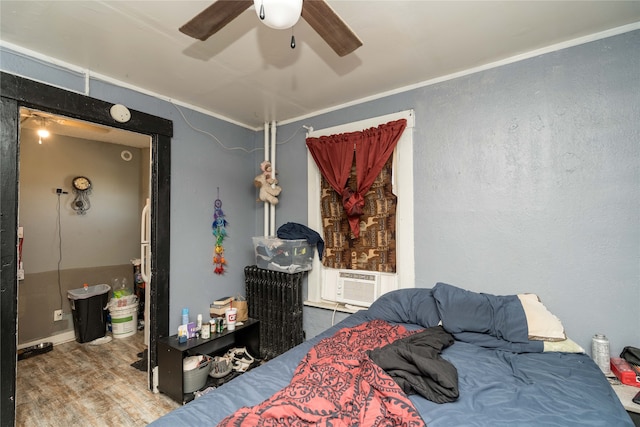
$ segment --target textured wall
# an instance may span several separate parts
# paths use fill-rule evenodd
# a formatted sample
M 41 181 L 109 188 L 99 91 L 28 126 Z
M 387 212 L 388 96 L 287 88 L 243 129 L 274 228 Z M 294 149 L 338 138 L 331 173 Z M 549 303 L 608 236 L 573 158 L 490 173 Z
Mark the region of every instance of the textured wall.
M 416 275 L 429 284 L 441 280 L 476 290 L 496 293 L 535 292 L 563 321 L 569 335 L 586 348 L 595 332 L 608 334 L 615 354 L 625 345 L 640 342 L 638 306 L 640 299 L 640 126 L 640 31 L 560 51 L 426 88 L 421 93 L 420 131 L 425 142 L 416 144 L 415 162 L 425 173 L 416 179 L 416 219 Z
M 281 134 L 290 134 L 303 123 L 318 129 L 411 108 L 415 110 L 414 150 L 415 190 L 415 258 L 417 286 L 430 287 L 440 280 L 476 291 L 499 294 L 535 292 L 563 322 L 570 337 L 586 348 L 595 332 L 608 334 L 614 355 L 624 346 L 640 343 L 640 124 L 640 31 L 635 31 L 372 101 L 281 127 Z M 306 174 L 304 136 L 279 158 L 299 169 L 284 185 L 287 189 Z M 332 311 L 309 308 L 305 309 L 307 338 L 331 325 Z M 301 214 L 283 205 L 278 220 Z
M 139 257 L 140 226 L 141 150 L 134 148 L 56 135 L 52 135 L 40 145 L 33 130 L 25 129 L 21 132 L 19 222 L 25 229 L 23 260 L 26 274 L 55 270 L 62 255 L 61 268 L 94 267 L 129 263 L 130 259 Z M 79 215 L 71 208 L 74 197 L 71 182 L 74 177 L 80 175 L 87 176 L 92 182 L 92 190 L 88 196 L 91 206 L 85 215 Z M 121 158 L 121 151 L 125 148 L 133 153 L 132 161 L 126 162 Z M 57 196 L 54 191 L 58 187 L 69 193 Z M 60 215 L 60 230 L 58 230 L 58 199 Z

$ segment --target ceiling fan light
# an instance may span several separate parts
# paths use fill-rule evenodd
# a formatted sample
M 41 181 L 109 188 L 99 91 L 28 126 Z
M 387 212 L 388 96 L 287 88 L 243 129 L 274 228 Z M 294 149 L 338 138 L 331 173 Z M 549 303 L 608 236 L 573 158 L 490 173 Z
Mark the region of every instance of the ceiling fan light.
M 44 129 L 39 129 L 37 132 L 38 136 L 41 138 L 46 138 L 50 136 L 50 132 L 48 130 Z
M 264 19 L 261 18 L 263 23 L 271 28 L 278 29 L 287 29 L 293 27 L 297 22 L 301 15 L 303 0 L 254 0 L 254 4 L 257 16 L 260 17 L 260 13 L 261 7 L 264 12 Z

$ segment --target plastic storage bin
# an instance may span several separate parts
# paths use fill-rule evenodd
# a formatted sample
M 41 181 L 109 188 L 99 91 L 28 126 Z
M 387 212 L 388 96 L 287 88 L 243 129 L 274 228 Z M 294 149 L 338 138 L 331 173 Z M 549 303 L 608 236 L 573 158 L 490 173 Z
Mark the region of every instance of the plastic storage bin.
M 253 237 L 253 241 L 256 259 L 256 265 L 261 268 L 288 273 L 294 273 L 311 270 L 315 248 L 304 239 L 294 240 L 286 240 L 275 237 Z
M 106 284 L 101 284 L 67 291 L 71 306 L 75 333 L 77 342 L 82 343 L 89 342 L 105 336 L 106 332 L 107 314 L 107 309 L 109 298 L 110 286 Z

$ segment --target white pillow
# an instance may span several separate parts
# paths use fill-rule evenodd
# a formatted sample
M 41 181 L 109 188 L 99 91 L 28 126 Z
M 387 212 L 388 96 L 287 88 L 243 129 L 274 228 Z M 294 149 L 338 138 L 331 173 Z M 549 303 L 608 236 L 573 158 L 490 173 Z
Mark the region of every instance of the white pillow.
M 567 340 L 549 342 L 551 341 L 544 341 L 544 352 L 554 352 L 577 353 L 585 353 L 584 349 L 572 340 L 569 338 L 565 339 Z
M 517 294 L 525 313 L 528 325 L 528 337 L 530 340 L 553 341 L 562 341 L 567 339 L 562 323 L 557 317 L 548 311 L 535 294 Z

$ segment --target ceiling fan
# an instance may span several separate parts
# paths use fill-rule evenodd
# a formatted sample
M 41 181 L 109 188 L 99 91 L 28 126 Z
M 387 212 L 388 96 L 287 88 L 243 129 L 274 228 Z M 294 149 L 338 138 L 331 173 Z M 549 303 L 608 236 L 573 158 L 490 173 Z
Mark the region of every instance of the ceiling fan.
M 358 37 L 328 4 L 325 0 L 217 0 L 179 29 L 184 34 L 203 41 L 220 30 L 252 5 L 255 4 L 256 12 L 266 25 L 281 29 L 290 28 L 295 24 L 300 16 L 312 27 L 339 56 L 344 56 L 354 51 L 363 44 Z M 269 25 L 270 14 L 277 14 L 278 3 L 291 13 L 293 13 L 293 20 L 286 24 L 277 23 L 273 25 Z M 301 11 L 290 12 L 301 6 Z
M 92 132 L 103 133 L 111 132 L 109 128 L 77 120 L 70 119 L 60 116 L 40 111 L 24 108 L 20 108 L 20 124 L 28 128 L 42 128 L 53 127 L 52 131 L 56 134 L 56 130 L 59 130 L 59 126 L 71 127 Z

